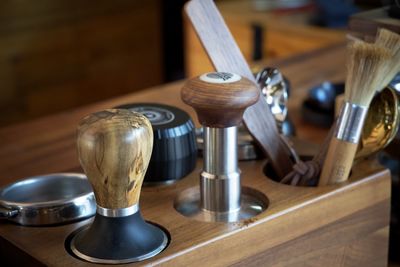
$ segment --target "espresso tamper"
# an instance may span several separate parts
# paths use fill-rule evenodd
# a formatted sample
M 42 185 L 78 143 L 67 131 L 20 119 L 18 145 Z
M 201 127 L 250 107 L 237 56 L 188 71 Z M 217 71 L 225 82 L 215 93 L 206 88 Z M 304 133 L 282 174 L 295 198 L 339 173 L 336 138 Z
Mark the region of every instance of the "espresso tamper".
M 143 220 L 139 208 L 139 198 L 142 184 L 152 151 L 153 137 L 151 124 L 145 116 L 128 110 L 111 109 L 95 113 L 84 118 L 79 125 L 77 142 L 80 162 L 94 190 L 97 206 L 97 211 L 93 223 L 88 227 L 83 227 L 73 234 L 70 245 L 72 252 L 78 257 L 91 262 L 114 264 L 125 263 L 143 260 L 158 254 L 167 246 L 168 237 L 160 228 Z
M 245 109 L 255 103 L 259 96 L 259 89 L 248 79 L 232 73 L 215 72 L 205 74 L 186 82 L 181 92 L 181 96 L 184 102 L 194 108 L 197 114 L 199 121 L 203 126 L 204 141 L 203 164 L 203 169 L 200 175 L 200 197 L 199 204 L 201 211 L 210 212 L 216 221 L 233 221 L 241 219 L 240 211 L 243 207 L 243 202 L 241 190 L 240 171 L 238 167 L 237 148 L 237 127 L 240 123 Z M 183 199 L 176 205 L 177 210 L 186 215 L 196 212 L 183 203 L 187 200 Z

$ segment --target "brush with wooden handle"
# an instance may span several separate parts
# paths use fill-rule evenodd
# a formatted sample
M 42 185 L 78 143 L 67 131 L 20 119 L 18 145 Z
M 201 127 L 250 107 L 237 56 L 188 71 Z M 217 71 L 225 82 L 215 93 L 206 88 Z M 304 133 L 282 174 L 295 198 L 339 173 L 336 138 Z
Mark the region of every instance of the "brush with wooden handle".
M 300 161 L 293 166 L 293 171 L 288 174 L 282 179 L 281 183 L 284 183 L 294 185 L 305 185 L 317 183 L 321 172 L 321 168 L 325 160 L 328 149 L 329 142 L 333 135 L 337 124 L 334 124 L 316 155 L 312 160 L 304 162 Z M 382 79 L 381 86 L 377 89 L 380 91 L 385 88 L 400 70 L 400 35 L 382 28 L 378 30 L 376 40 L 371 40 L 377 45 L 389 49 L 393 54 L 389 61 L 386 69 L 388 73 L 386 75 L 382 75 Z M 359 40 L 361 39 L 354 39 L 353 37 L 352 41 Z M 358 152 L 356 156 L 358 156 Z
M 255 83 L 255 79 L 247 63 L 224 21 L 216 6 L 212 0 L 190 0 L 185 7 L 185 11 L 210 59 L 217 71 L 236 73 L 250 80 Z M 279 178 L 282 178 L 292 170 L 293 163 L 290 150 L 285 142 L 282 141 L 274 118 L 267 104 L 261 95 L 258 102 L 247 109 L 244 115 L 244 122 L 250 133 L 263 152 L 268 157 L 275 172 Z
M 373 44 L 369 44 L 361 41 L 354 41 L 349 46 L 347 60 L 347 72 L 345 92 L 345 101 L 341 111 L 335 133 L 330 142 L 326 158 L 323 165 L 321 175 L 319 182 L 319 186 L 338 183 L 347 180 L 350 172 L 360 137 L 363 125 L 368 109 L 368 107 L 376 91 L 381 87 L 383 78 L 387 73 L 388 62 L 392 54 L 388 49 Z

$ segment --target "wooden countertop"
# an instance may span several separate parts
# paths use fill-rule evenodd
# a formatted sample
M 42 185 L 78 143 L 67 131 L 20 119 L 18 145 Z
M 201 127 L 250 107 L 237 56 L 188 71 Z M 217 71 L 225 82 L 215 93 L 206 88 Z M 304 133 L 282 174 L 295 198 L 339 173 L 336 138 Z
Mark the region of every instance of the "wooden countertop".
M 183 81 L 150 88 L 141 92 L 131 94 L 90 105 L 20 124 L 13 125 L 0 129 L 0 187 L 23 177 L 56 172 L 81 171 L 77 158 L 75 134 L 77 124 L 82 117 L 92 112 L 112 107 L 120 104 L 132 102 L 156 102 L 179 106 L 190 114 L 197 123 L 197 119 L 192 109 L 180 101 L 180 91 Z M 301 115 L 298 111 L 299 106 L 310 88 L 324 81 L 343 81 L 345 72 L 345 51 L 343 42 L 322 49 L 287 59 L 273 62 L 260 62 L 259 65 L 278 67 L 290 81 L 292 85 L 292 92 L 289 103 L 289 113 L 296 125 L 298 137 L 307 140 L 319 143 L 323 140 L 326 130 L 301 122 Z

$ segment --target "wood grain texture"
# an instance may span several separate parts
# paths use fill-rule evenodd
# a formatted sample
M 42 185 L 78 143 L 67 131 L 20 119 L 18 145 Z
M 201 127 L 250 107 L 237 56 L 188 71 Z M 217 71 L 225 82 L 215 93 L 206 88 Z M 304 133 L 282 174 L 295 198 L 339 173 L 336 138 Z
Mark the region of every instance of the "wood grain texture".
M 243 185 L 256 189 L 266 195 L 270 202 L 268 210 L 253 219 L 233 224 L 198 222 L 182 216 L 172 208 L 175 197 L 184 190 L 198 184 L 198 173 L 202 166 L 200 158 L 195 170 L 175 185 L 143 188 L 140 202 L 141 210 L 145 219 L 166 227 L 171 237 L 171 242 L 166 250 L 149 260 L 127 266 L 220 266 L 253 264 L 259 266 L 386 266 L 390 191 L 390 173 L 373 161 L 362 162 L 354 168 L 353 175 L 349 180 L 339 185 L 314 188 L 296 187 L 279 184 L 262 175 L 264 160 L 240 162 Z M 76 151 L 75 136 L 76 126 L 82 117 L 88 114 L 124 103 L 150 101 L 175 105 L 195 116 L 194 110 L 180 100 L 180 92 L 183 82 L 177 82 L 87 106 L 26 123 L 0 129 L 0 186 L 27 176 L 53 172 L 80 170 Z M 344 49 L 341 44 L 329 48 L 283 61 L 269 63 L 279 67 L 290 79 L 294 88 L 289 108 L 300 138 L 315 141 L 322 141 L 327 131 L 301 122 L 298 110 L 310 87 L 326 80 L 339 81 L 344 78 Z M 0 235 L 7 246 L 13 246 L 35 258 L 41 265 L 54 266 L 97 266 L 74 258 L 65 251 L 64 241 L 72 231 L 91 222 L 90 220 L 54 227 L 23 227 L 0 220 Z M 9 257 L 0 250 L 1 259 Z M 331 245 L 334 249 L 327 249 Z
M 231 33 L 227 27 L 223 18 L 219 12 L 213 0 L 190 0 L 185 6 L 185 11 L 212 63 L 217 71 L 227 71 L 241 75 L 255 82 L 255 79 L 240 49 L 236 43 Z
M 200 77 L 196 77 L 187 81 L 184 85 L 181 92 L 181 97 L 184 102 L 195 109 L 200 123 L 201 124 L 208 127 L 221 128 L 236 126 L 242 121 L 243 113 L 245 109 L 254 104 L 258 99 L 260 95 L 258 87 L 252 82 L 246 78 L 242 77 L 239 81 L 228 83 L 212 83 L 201 80 Z
M 255 83 L 255 79 L 248 65 L 239 48 L 235 42 L 220 13 L 212 0 L 192 0 L 185 5 L 185 10 L 201 42 L 216 70 L 224 72 L 230 72 L 238 74 L 247 78 Z M 281 178 L 291 171 L 293 163 L 290 156 L 290 151 L 281 139 L 273 116 L 266 102 L 259 91 L 260 96 L 259 100 L 245 111 L 243 119 L 246 126 L 258 145 L 264 153 L 270 160 L 276 174 Z
M 316 267 L 325 266 L 353 266 L 355 267 L 364 266 L 373 267 L 371 266 L 381 267 L 386 265 L 387 252 L 384 249 L 376 250 L 377 245 L 387 248 L 387 238 L 389 227 L 380 228 L 384 223 L 381 218 L 371 218 L 372 214 L 379 214 L 378 209 L 388 209 L 388 203 L 383 202 L 373 207 L 344 218 L 335 223 L 329 224 L 321 228 L 311 232 L 307 235 L 296 238 L 287 243 L 278 246 L 266 252 L 257 255 L 234 264 L 231 266 L 267 266 L 291 266 L 295 267 L 306 266 L 312 266 Z M 350 229 L 356 232 L 355 236 L 348 238 L 346 235 Z M 366 228 L 364 222 L 367 220 L 375 221 Z M 308 246 L 304 247 L 305 243 Z
M 146 117 L 142 114 L 125 110 L 109 109 L 103 111 L 97 112 L 84 118 L 79 125 L 77 143 L 79 159 L 82 167 L 92 185 L 96 198 L 96 204 L 104 208 L 113 209 L 125 208 L 139 203 L 140 193 L 144 177 L 149 163 L 153 145 L 153 137 L 152 126 Z
M 359 266 L 368 261 L 374 264 L 366 266 L 386 266 L 387 256 L 390 191 L 390 173 L 372 162 L 364 162 L 350 181 L 342 185 L 312 188 L 286 186 L 276 183 L 260 174 L 264 161 L 249 161 L 241 164 L 244 185 L 258 190 L 269 197 L 270 204 L 267 211 L 251 219 L 232 224 L 200 222 L 184 217 L 174 210 L 173 203 L 176 196 L 184 190 L 198 184 L 197 170 L 174 186 L 144 188 L 140 205 L 145 218 L 166 228 L 171 236 L 171 242 L 165 251 L 153 258 L 139 263 L 130 264 L 125 266 L 228 266 L 232 265 L 245 266 Z M 0 223 L 0 233 L 3 238 L 7 239 L 43 264 L 50 266 L 95 266 L 70 256 L 65 250 L 64 242 L 68 235 L 80 226 L 91 223 L 90 219 L 78 223 L 56 227 L 25 227 L 4 223 Z M 377 239 L 376 232 L 382 233 Z M 199 163 L 196 169 L 201 168 Z M 36 242 L 41 239 L 40 245 Z
M 348 179 L 353 163 L 358 146 L 358 144 L 342 141 L 334 137 L 330 141 L 328 150 L 322 167 L 320 179 L 318 185 L 321 186 L 332 184 L 340 183 Z

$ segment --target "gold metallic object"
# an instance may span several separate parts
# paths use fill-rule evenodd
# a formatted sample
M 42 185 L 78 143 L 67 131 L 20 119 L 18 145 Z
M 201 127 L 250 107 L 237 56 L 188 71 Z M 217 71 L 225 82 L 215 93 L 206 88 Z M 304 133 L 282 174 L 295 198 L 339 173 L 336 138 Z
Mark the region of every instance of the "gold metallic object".
M 371 103 L 366 120 L 365 121 L 359 146 L 355 159 L 359 159 L 373 154 L 385 148 L 393 139 L 396 135 L 400 122 L 400 100 L 399 96 L 394 89 L 388 86 L 375 96 Z

